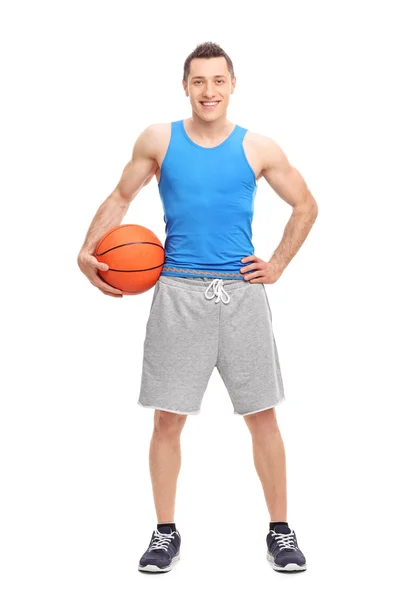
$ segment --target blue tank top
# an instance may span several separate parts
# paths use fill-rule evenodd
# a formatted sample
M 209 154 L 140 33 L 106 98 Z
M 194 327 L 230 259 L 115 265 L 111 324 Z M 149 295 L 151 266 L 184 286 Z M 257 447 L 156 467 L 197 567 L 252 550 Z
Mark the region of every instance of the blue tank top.
M 247 130 L 237 125 L 229 137 L 216 147 L 206 148 L 194 143 L 186 133 L 183 120 L 171 122 L 171 136 L 168 148 L 160 170 L 159 192 L 163 206 L 166 236 L 165 245 L 165 260 L 161 275 L 169 276 L 244 279 L 239 269 L 249 263 L 240 263 L 243 257 L 254 254 L 252 239 L 252 223 L 257 185 L 255 174 L 246 157 L 242 142 Z

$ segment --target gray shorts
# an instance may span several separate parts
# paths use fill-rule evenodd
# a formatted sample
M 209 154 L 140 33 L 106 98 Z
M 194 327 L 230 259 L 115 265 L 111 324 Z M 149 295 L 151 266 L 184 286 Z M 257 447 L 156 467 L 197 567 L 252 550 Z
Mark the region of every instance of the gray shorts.
M 146 328 L 141 386 L 138 404 L 145 407 L 181 414 L 199 414 L 202 400 L 214 367 L 218 369 L 233 404 L 234 413 L 242 416 L 254 413 L 276 406 L 284 400 L 284 391 L 277 349 L 272 328 L 272 316 L 264 284 L 253 284 L 245 280 L 176 277 L 161 275 L 154 288 L 153 297 Z

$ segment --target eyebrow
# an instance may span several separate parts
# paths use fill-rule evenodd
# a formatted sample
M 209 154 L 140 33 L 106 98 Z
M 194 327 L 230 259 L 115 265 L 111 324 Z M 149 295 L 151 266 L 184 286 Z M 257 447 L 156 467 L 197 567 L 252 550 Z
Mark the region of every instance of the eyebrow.
M 201 76 L 194 76 L 190 79 L 205 79 L 205 77 Z M 218 77 L 223 78 L 221 77 L 226 77 L 226 75 L 216 75 L 212 77 Z

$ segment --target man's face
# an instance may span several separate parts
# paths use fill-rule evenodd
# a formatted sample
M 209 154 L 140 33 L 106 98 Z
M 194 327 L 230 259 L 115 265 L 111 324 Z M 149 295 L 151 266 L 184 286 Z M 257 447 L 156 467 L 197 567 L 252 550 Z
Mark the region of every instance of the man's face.
M 190 99 L 191 104 L 194 111 L 201 119 L 208 121 L 213 121 L 220 117 L 227 109 L 230 99 L 230 95 L 234 90 L 236 82 L 236 77 L 231 81 L 230 74 L 224 57 L 217 57 L 215 58 L 196 58 L 191 61 L 188 82 L 183 81 L 183 86 L 186 94 Z

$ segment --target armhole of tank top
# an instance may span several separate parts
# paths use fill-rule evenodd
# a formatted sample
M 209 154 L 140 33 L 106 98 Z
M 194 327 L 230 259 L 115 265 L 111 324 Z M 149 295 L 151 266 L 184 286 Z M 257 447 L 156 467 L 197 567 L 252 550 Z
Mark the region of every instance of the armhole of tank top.
M 162 162 L 160 166 L 160 179 L 158 184 L 158 188 L 161 184 L 163 175 L 163 168 L 169 152 L 171 145 L 172 138 L 173 132 L 173 123 L 171 123 L 170 126 L 170 139 L 168 145 L 167 150 L 164 157 Z
M 248 130 L 246 130 L 244 134 L 240 143 L 241 146 L 241 150 L 246 163 L 254 179 L 254 183 L 256 187 L 257 185 L 257 179 L 254 171 L 249 162 L 247 158 L 243 144 L 244 139 L 246 134 Z

